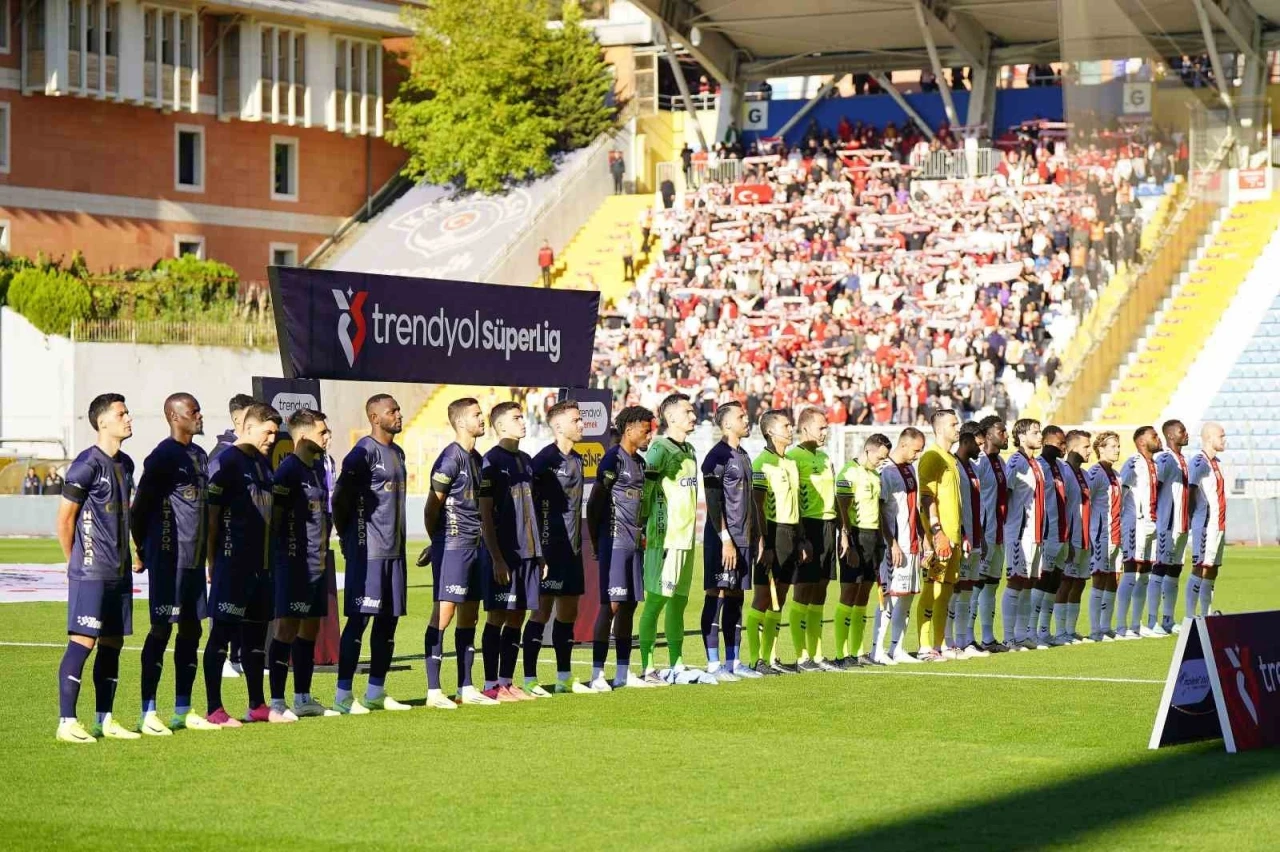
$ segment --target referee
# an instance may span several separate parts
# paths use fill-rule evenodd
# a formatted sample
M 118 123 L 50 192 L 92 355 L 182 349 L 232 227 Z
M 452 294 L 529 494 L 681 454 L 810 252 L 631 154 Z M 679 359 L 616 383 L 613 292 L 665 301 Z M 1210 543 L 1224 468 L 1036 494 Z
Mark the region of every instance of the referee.
M 930 418 L 935 440 L 921 456 L 918 467 L 921 501 L 921 516 L 932 540 L 935 558 L 925 569 L 925 580 L 917 607 L 917 620 L 920 632 L 919 660 L 935 662 L 941 660 L 949 599 L 958 577 L 962 557 L 962 524 L 957 460 L 950 450 L 958 439 L 959 421 L 953 409 L 938 409 Z

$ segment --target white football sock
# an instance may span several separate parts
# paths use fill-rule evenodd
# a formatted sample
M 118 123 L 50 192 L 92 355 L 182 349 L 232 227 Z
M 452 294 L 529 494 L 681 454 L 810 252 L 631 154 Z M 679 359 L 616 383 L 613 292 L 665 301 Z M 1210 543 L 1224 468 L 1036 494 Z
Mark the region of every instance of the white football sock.
M 964 648 L 973 642 L 971 611 L 971 601 L 973 594 L 973 589 L 967 589 L 957 594 L 954 608 L 957 613 L 957 620 L 955 628 L 955 648 L 960 649 Z
M 1116 594 L 1116 604 L 1114 609 L 1116 626 L 1117 630 L 1128 630 L 1129 609 L 1131 600 L 1136 589 L 1137 573 L 1127 572 L 1121 575 Z
M 913 596 L 896 596 L 891 599 L 891 620 L 892 630 L 890 655 L 897 652 L 904 634 L 910 610 L 910 602 Z
M 1160 623 L 1169 629 L 1175 621 L 1176 604 L 1178 593 L 1179 578 L 1171 575 L 1165 576 L 1161 591 L 1161 614 Z
M 1158 624 L 1160 600 L 1164 577 L 1152 574 L 1146 590 L 1146 625 L 1152 629 Z
M 1019 591 L 1007 586 L 1001 600 L 1001 610 L 1004 644 L 1012 644 L 1018 642 L 1023 638 L 1018 636 L 1018 617 Z M 988 628 L 984 621 L 984 631 Z
M 592 666 L 592 681 L 593 681 L 599 678 L 603 678 L 604 674 L 604 666 Z
M 482 690 L 484 691 L 488 691 L 495 688 L 500 684 L 495 680 L 484 680 Z
M 893 599 L 886 596 L 883 605 L 876 608 L 874 619 L 874 635 L 875 641 L 873 654 L 880 655 L 885 654 L 886 639 L 889 633 L 890 617 L 887 609 L 891 607 Z
M 1212 614 L 1212 607 L 1213 595 L 1216 579 L 1202 578 L 1199 595 L 1199 607 L 1201 614 L 1206 616 Z
M 1072 603 L 1070 602 L 1066 604 L 1066 617 L 1067 619 L 1066 632 L 1067 637 L 1074 637 L 1078 632 L 1078 624 L 1081 606 L 1079 602 Z
M 1113 591 L 1104 591 L 1102 597 L 1102 606 L 1100 614 L 1100 629 L 1105 633 L 1109 633 L 1113 632 L 1112 621 L 1113 623 L 1113 615 L 1117 609 L 1117 593 Z
M 1143 623 L 1143 614 L 1151 573 L 1136 573 L 1136 583 L 1132 593 L 1132 600 L 1129 615 L 1129 629 L 1133 632 L 1138 632 Z
M 1030 593 L 1031 610 L 1030 613 L 1029 630 L 1032 637 L 1038 633 L 1041 612 L 1045 605 L 1045 601 L 1046 593 L 1042 590 L 1033 588 Z
M 338 688 L 335 692 L 335 703 L 340 704 L 348 700 L 352 699 L 352 691 L 347 689 Z
M 1036 635 L 1040 637 L 1046 637 L 1051 635 L 1051 630 L 1052 618 L 1056 604 L 1053 594 L 1046 592 L 1041 604 L 1041 608 L 1038 628 Z
M 1067 635 L 1066 624 L 1066 610 L 1068 605 L 1064 603 L 1059 603 L 1055 601 L 1052 607 L 1051 614 L 1052 622 L 1056 622 L 1057 626 L 1057 631 L 1053 632 L 1051 622 L 1050 631 L 1051 635 L 1058 637 L 1063 637 Z
M 1089 620 L 1090 628 L 1090 634 L 1099 633 L 1102 629 L 1102 599 L 1103 593 L 1100 588 L 1092 587 L 1090 594 Z
M 998 584 L 993 581 L 985 584 L 979 592 L 977 605 L 979 620 L 981 625 L 982 637 L 984 644 L 992 644 L 996 641 L 994 634 L 994 624 Z
M 1032 610 L 1032 589 L 1023 589 L 1018 594 L 1017 623 L 1015 629 L 1015 636 L 1020 634 L 1023 641 L 1030 637 L 1034 626 L 1031 620 Z
M 1192 618 L 1196 617 L 1196 612 L 1199 600 L 1201 578 L 1194 574 L 1190 574 L 1187 579 L 1184 593 L 1185 605 L 1185 614 L 1187 618 Z
M 979 605 L 981 589 L 975 589 L 970 591 L 968 598 L 968 611 L 965 615 L 965 624 L 966 638 L 970 644 L 975 644 L 977 640 L 977 635 L 976 631 L 979 613 Z

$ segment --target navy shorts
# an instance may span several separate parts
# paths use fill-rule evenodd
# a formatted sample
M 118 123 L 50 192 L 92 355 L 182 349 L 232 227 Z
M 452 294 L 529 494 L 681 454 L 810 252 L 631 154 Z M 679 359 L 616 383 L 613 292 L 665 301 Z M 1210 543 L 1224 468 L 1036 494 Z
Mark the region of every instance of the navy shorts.
M 208 612 L 214 620 L 234 623 L 239 621 L 266 622 L 272 620 L 274 591 L 270 573 L 257 570 L 236 570 L 228 565 L 213 570 L 208 599 Z
M 359 615 L 373 616 L 386 615 L 399 617 L 405 615 L 407 610 L 406 589 L 406 561 L 402 558 L 388 559 L 366 559 L 348 560 L 346 564 L 345 583 L 344 615 L 348 617 Z
M 535 559 L 525 560 L 512 557 L 505 560 L 510 573 L 510 582 L 500 587 L 493 575 L 492 560 L 487 550 L 482 548 L 480 554 L 482 588 L 486 611 L 517 611 L 536 610 L 539 605 L 539 593 L 541 578 L 540 561 Z
M 107 580 L 69 580 L 67 633 L 91 637 L 132 636 L 133 581 L 131 576 Z
M 575 553 L 564 552 L 545 554 L 548 570 L 546 579 L 541 581 L 541 594 L 555 596 L 581 596 L 585 590 L 583 560 L 581 552 Z
M 736 549 L 738 559 L 736 567 L 733 571 L 725 571 L 722 564 L 723 549 L 726 545 L 718 535 L 707 535 L 703 548 L 704 578 L 703 587 L 705 591 L 716 589 L 732 591 L 740 590 L 745 591 L 751 587 L 751 557 L 749 548 L 737 546 L 731 542 L 727 545 Z
M 478 602 L 484 598 L 485 586 L 480 557 L 480 548 L 473 546 L 456 549 L 446 549 L 442 543 L 432 546 L 433 600 L 457 603 Z
M 313 573 L 306 564 L 287 566 L 277 563 L 274 575 L 274 617 L 279 618 L 320 618 L 328 615 L 328 589 L 323 564 L 319 573 Z
M 634 546 L 615 547 L 611 539 L 603 538 L 599 541 L 601 547 L 598 566 L 599 592 L 601 604 L 618 603 L 637 603 L 644 600 L 644 551 Z
M 207 593 L 205 573 L 202 569 L 149 565 L 147 569 L 149 580 L 149 612 L 151 625 L 170 624 L 188 621 L 200 621 L 207 617 Z

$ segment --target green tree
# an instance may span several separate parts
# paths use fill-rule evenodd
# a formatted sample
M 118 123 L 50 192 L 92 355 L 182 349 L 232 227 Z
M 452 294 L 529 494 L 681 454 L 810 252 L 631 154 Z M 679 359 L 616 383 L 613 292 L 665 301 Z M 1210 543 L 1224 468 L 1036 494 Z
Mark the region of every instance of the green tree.
M 12 277 L 8 291 L 9 306 L 27 318 L 35 327 L 46 334 L 68 335 L 73 322 L 86 320 L 91 317 L 92 301 L 89 290 L 81 279 L 59 269 L 25 268 Z
M 575 0 L 565 6 L 565 15 L 574 16 L 573 32 L 548 30 L 545 0 L 437 0 L 428 7 L 408 11 L 416 34 L 409 78 L 387 110 L 393 126 L 387 138 L 408 152 L 405 174 L 412 179 L 495 193 L 510 183 L 549 173 L 553 167 L 552 152 L 583 146 L 610 125 L 613 113 L 605 105 L 609 75 L 599 48 L 578 23 L 582 17 Z M 569 92 L 585 85 L 590 91 Z

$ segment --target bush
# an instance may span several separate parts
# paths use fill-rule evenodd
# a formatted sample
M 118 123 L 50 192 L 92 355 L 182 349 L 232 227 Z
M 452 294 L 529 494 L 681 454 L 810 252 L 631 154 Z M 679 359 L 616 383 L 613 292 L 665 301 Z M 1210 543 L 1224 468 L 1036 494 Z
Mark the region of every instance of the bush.
M 30 268 L 34 265 L 27 258 L 8 255 L 0 251 L 0 307 L 8 303 L 7 294 L 13 277 L 21 270 Z
M 17 272 L 10 282 L 7 295 L 9 304 L 45 334 L 69 335 L 73 322 L 88 320 L 92 315 L 92 299 L 86 283 L 72 275 L 57 269 L 26 268 Z
M 179 258 L 161 260 L 150 270 L 131 270 L 111 277 L 95 280 L 92 287 L 95 315 L 101 318 L 125 317 L 140 320 L 182 321 L 198 316 L 203 319 L 230 318 L 234 310 L 238 287 L 238 277 L 231 267 L 215 261 L 203 260 L 188 255 Z

